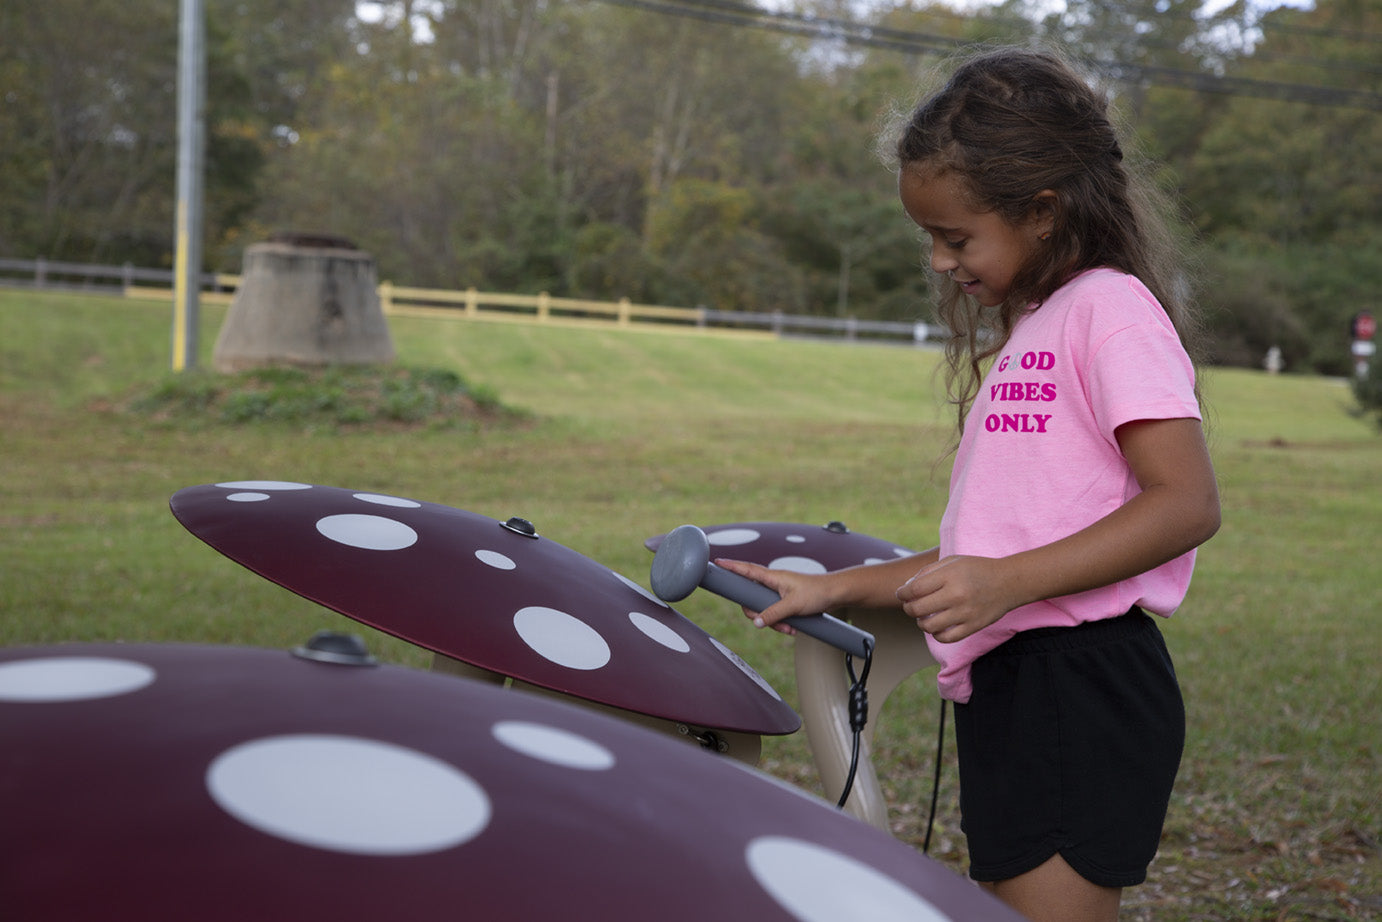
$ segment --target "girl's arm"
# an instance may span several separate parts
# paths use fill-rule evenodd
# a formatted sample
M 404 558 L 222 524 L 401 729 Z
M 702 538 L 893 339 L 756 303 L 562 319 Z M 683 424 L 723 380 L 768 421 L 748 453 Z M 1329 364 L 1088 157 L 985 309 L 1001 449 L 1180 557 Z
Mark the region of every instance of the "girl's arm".
M 772 625 L 784 633 L 795 633 L 791 627 L 777 622 L 790 616 L 833 612 L 847 608 L 900 608 L 899 589 L 909 579 L 938 560 L 938 548 L 934 548 L 911 556 L 819 574 L 808 574 L 772 569 L 744 561 L 716 560 L 715 564 L 761 583 L 777 592 L 783 599 L 760 613 L 746 611 L 759 626 Z
M 1137 420 L 1119 427 L 1115 434 L 1142 492 L 1121 507 L 1082 530 L 1058 541 L 1002 558 L 954 556 L 934 563 L 908 581 L 897 593 L 905 612 L 941 642 L 955 642 L 994 622 L 1013 609 L 1028 603 L 1100 587 L 1143 573 L 1200 545 L 1216 532 L 1221 521 L 1216 479 L 1198 419 Z

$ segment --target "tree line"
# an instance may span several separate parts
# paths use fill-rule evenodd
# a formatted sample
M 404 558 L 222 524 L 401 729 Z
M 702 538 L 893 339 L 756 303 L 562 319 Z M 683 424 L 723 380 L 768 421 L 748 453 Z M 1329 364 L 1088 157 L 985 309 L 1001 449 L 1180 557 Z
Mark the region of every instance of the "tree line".
M 204 269 L 238 272 L 244 247 L 282 230 L 344 236 L 376 256 L 381 278 L 425 287 L 489 289 L 718 308 L 913 321 L 928 316 L 918 234 L 902 214 L 876 143 L 889 111 L 908 108 L 954 54 L 984 42 L 1056 41 L 1110 86 L 1123 121 L 1183 206 L 1182 225 L 1198 256 L 1186 275 L 1198 284 L 1218 363 L 1256 366 L 1277 345 L 1289 370 L 1348 373 L 1348 318 L 1372 306 L 1382 273 L 1382 0 L 1318 0 L 1312 9 L 1176 0 L 1012 0 L 966 12 L 935 4 L 800 0 L 794 8 L 712 0 L 205 0 L 208 58 Z M 176 153 L 177 5 L 166 0 L 0 0 L 0 255 L 163 267 L 172 265 Z

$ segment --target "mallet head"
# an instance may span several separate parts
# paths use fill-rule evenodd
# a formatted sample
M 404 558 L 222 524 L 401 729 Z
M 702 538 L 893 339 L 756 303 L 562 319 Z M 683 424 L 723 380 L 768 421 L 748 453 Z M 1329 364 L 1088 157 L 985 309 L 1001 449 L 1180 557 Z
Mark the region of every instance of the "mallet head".
M 703 581 L 709 561 L 709 542 L 703 531 L 695 525 L 688 524 L 677 527 L 665 536 L 655 555 L 651 568 L 650 581 L 653 592 L 662 600 L 668 602 L 677 602 L 689 596 Z

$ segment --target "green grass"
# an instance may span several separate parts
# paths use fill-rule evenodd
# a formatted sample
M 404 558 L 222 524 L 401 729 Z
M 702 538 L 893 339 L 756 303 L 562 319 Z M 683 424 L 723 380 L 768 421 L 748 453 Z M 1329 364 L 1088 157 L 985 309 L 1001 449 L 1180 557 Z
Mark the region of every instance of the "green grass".
M 684 522 L 841 520 L 860 531 L 917 547 L 932 545 L 945 498 L 950 416 L 936 396 L 936 354 L 907 348 L 394 317 L 390 324 L 403 366 L 452 374 L 490 402 L 523 412 L 478 426 L 429 411 L 411 420 L 343 422 L 309 412 L 294 419 L 155 412 L 141 401 L 162 391 L 201 386 L 168 381 L 171 308 L 99 297 L 0 292 L 0 644 L 80 640 L 188 641 L 291 647 L 322 627 L 362 632 L 377 656 L 409 665 L 426 665 L 425 654 L 307 602 L 243 570 L 187 533 L 168 513 L 168 497 L 182 486 L 233 479 L 288 479 L 402 494 L 501 518 L 521 514 L 545 534 L 646 585 L 650 556 L 641 541 Z M 1376 553 L 1382 545 L 1382 438 L 1373 422 L 1350 414 L 1354 396 L 1340 381 L 1213 370 L 1205 388 L 1214 413 L 1211 445 L 1222 487 L 1225 526 L 1202 551 L 1195 584 L 1181 612 L 1165 626 L 1191 714 L 1188 745 L 1162 849 L 1148 884 L 1127 893 L 1124 918 L 1168 920 L 1354 919 L 1382 914 L 1382 774 L 1382 610 Z M 879 717 L 876 759 L 900 839 L 921 842 L 934 744 L 935 698 L 927 675 L 906 682 Z M 750 630 L 729 604 L 697 592 L 677 608 L 738 651 L 791 699 L 791 653 L 779 635 Z M 951 745 L 932 854 L 958 870 L 965 866 Z M 808 789 L 817 786 L 802 734 L 766 740 L 763 767 Z M 221 313 L 204 307 L 202 352 L 207 366 Z M 332 387 L 316 381 L 304 393 L 321 395 Z

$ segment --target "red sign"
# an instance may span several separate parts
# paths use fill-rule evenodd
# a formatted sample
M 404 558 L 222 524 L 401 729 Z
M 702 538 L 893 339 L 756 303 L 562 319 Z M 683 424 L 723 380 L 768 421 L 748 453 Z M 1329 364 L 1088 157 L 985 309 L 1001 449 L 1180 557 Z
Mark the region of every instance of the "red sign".
M 1371 340 L 1376 332 L 1376 321 L 1370 312 L 1365 311 L 1357 313 L 1353 320 L 1353 338 L 1359 340 Z

